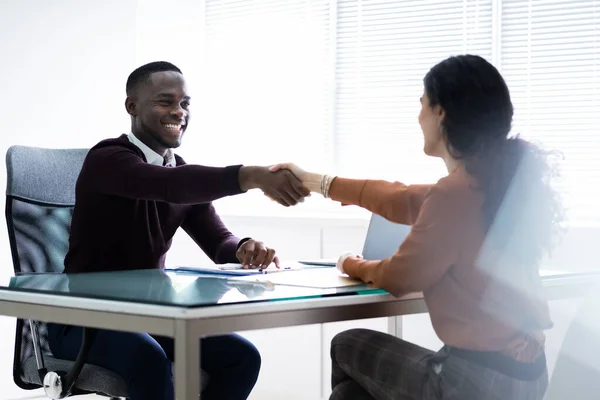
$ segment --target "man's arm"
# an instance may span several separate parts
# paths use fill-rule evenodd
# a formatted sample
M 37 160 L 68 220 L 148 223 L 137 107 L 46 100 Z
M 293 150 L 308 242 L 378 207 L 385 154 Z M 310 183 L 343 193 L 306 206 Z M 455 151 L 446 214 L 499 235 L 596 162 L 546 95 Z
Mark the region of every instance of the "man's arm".
M 216 213 L 212 204 L 201 204 L 193 206 L 182 225 L 184 229 L 209 257 L 217 264 L 230 263 L 241 263 L 246 268 L 266 268 L 273 262 L 279 269 L 279 259 L 275 255 L 276 251 L 263 243 L 250 238 L 239 239 L 227 229 L 220 218 Z
M 260 189 L 284 205 L 294 205 L 309 193 L 290 171 L 269 172 L 267 167 L 242 166 L 214 167 L 188 164 L 170 168 L 148 164 L 131 149 L 117 146 L 108 146 L 90 150 L 80 174 L 86 176 L 85 183 L 93 191 L 127 198 L 183 204 L 196 204 L 210 202 L 226 196 L 239 194 L 251 189 Z
M 211 260 L 217 264 L 232 263 L 238 263 L 239 261 L 236 256 L 236 252 L 238 248 L 247 238 L 241 240 L 227 229 L 211 203 L 193 205 L 182 225 L 182 227 Z

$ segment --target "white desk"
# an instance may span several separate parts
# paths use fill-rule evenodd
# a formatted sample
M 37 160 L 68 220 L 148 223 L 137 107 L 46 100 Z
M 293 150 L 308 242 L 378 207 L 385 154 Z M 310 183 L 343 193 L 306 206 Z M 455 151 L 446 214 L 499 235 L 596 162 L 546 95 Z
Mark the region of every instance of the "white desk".
M 368 318 L 397 316 L 427 312 L 426 306 L 420 293 L 397 299 L 382 291 L 363 286 L 339 289 L 315 289 L 286 286 L 242 288 L 232 286 L 224 279 L 194 275 L 168 274 L 155 270 L 92 274 L 20 276 L 11 280 L 11 287 L 0 287 L 0 315 L 43 321 L 134 332 L 146 332 L 175 338 L 175 390 L 177 400 L 198 399 L 200 384 L 199 360 L 200 352 L 198 338 L 239 331 Z M 543 277 L 549 299 L 581 297 L 600 278 L 600 274 L 557 274 Z

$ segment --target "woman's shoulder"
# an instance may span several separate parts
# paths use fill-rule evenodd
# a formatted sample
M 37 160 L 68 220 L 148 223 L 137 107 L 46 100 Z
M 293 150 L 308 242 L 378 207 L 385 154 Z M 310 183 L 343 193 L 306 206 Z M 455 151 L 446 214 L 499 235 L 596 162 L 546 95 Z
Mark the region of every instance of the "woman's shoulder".
M 438 180 L 436 184 L 432 186 L 432 190 L 446 195 L 451 195 L 460 197 L 478 196 L 477 183 L 474 177 L 467 172 L 464 168 L 458 168 L 446 176 Z

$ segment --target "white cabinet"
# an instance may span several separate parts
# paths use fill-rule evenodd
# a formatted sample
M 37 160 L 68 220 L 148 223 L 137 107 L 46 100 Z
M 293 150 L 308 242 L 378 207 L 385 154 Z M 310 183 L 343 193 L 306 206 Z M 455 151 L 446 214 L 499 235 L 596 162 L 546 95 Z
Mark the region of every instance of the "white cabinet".
M 322 373 L 321 325 L 311 325 L 294 327 L 242 332 L 241 335 L 252 341 L 260 351 L 262 358 L 262 365 L 259 379 L 249 399 L 254 400 L 319 400 L 321 395 Z

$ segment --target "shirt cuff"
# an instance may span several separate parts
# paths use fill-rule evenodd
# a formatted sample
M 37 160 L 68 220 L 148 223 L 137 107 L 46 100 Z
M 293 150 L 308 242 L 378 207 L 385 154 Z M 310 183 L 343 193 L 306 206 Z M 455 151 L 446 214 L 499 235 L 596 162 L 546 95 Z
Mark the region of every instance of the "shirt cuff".
M 225 167 L 224 179 L 229 192 L 232 194 L 237 194 L 246 193 L 240 188 L 239 181 L 239 171 L 243 165 L 239 165 L 234 165 Z
M 372 273 L 381 261 L 371 260 L 366 260 L 359 258 L 353 257 L 349 257 L 344 261 L 343 266 L 344 272 L 351 278 L 359 279 L 366 283 L 372 283 Z
M 251 237 L 244 237 L 246 238 L 242 238 L 238 243 L 236 247 L 236 253 L 242 245 L 246 242 L 252 239 Z

